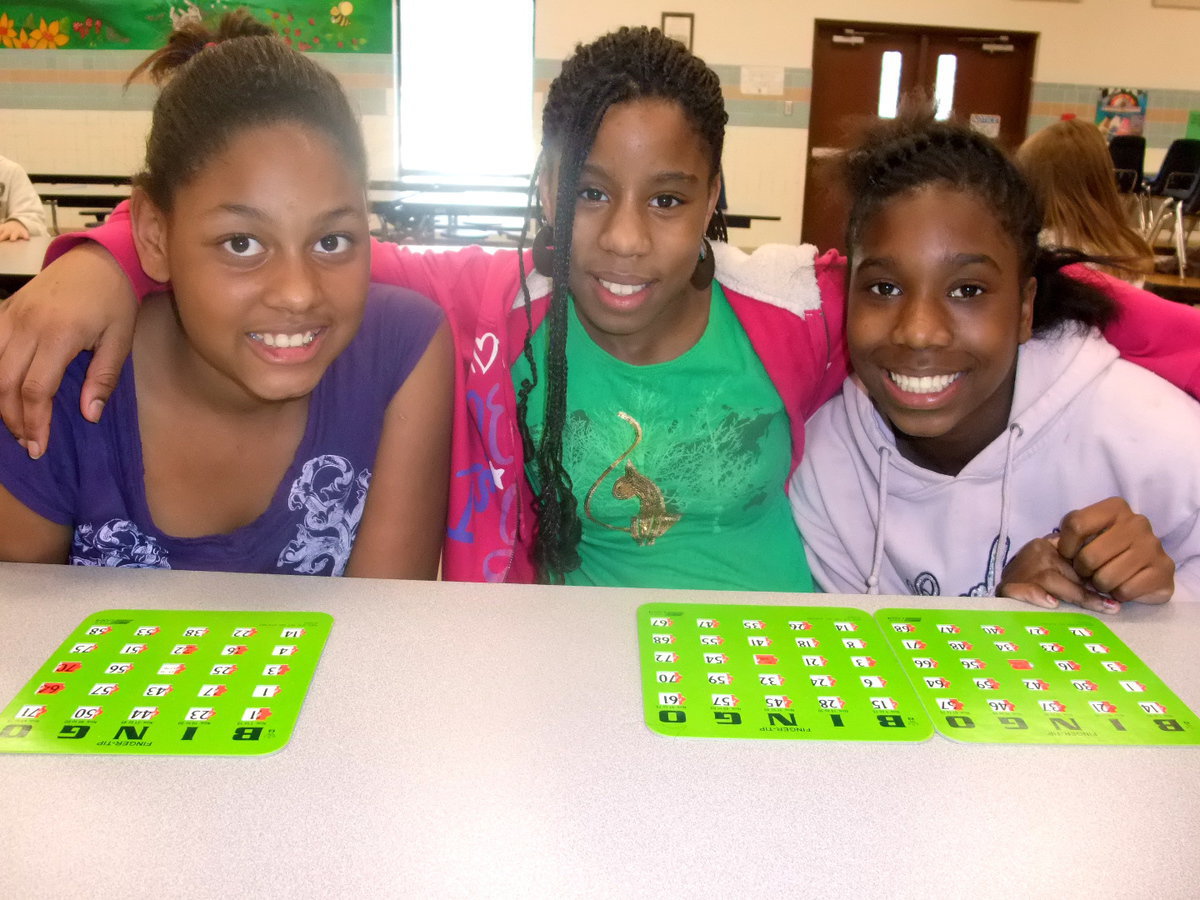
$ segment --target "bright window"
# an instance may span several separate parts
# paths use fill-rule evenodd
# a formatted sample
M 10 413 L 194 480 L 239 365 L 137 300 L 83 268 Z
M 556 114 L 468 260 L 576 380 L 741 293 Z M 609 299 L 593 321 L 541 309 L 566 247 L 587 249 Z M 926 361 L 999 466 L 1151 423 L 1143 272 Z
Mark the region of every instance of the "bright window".
M 533 168 L 532 125 L 533 85 L 533 0 L 399 0 L 400 94 L 400 162 L 403 169 L 455 174 L 527 174 Z
M 900 51 L 885 51 L 882 56 L 878 112 L 879 118 L 893 118 L 897 115 L 903 57 Z
M 935 119 L 941 121 L 949 119 L 953 108 L 956 78 L 957 56 L 952 54 L 943 54 L 938 56 L 936 73 L 935 94 Z

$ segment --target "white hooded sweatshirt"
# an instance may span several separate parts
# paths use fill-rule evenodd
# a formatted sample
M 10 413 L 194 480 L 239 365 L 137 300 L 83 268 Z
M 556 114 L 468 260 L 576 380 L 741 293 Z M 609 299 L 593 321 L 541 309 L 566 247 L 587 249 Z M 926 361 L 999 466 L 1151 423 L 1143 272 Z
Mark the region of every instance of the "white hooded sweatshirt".
M 22 223 L 31 236 L 46 235 L 47 231 L 43 204 L 24 169 L 16 163 L 0 155 L 0 223 L 12 220 Z
M 960 596 L 992 596 L 1005 563 L 1028 542 L 1057 530 L 1065 514 L 1112 496 L 1123 497 L 1134 511 L 1145 515 L 1177 567 L 1175 599 L 1200 599 L 1200 405 L 1167 382 L 1137 366 L 1119 359 L 1117 351 L 1099 336 L 1068 332 L 1027 342 L 1020 349 L 1009 427 L 954 477 L 925 469 L 900 456 L 891 429 L 854 376 L 809 420 L 807 449 L 788 489 L 816 583 L 829 592 Z

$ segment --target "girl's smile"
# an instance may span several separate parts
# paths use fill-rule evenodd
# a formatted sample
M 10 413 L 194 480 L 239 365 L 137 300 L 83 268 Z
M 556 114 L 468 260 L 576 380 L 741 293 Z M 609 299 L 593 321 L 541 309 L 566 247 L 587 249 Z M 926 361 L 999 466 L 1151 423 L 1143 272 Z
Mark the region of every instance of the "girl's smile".
M 959 372 L 947 375 L 908 375 L 897 372 L 889 371 L 888 375 L 890 379 L 896 386 L 899 392 L 909 394 L 927 396 L 940 394 L 947 390 L 963 374 Z
M 319 354 L 321 339 L 329 331 L 325 326 L 311 329 L 298 331 L 260 332 L 249 332 L 248 336 L 257 351 L 268 363 L 287 364 L 301 364 L 309 361 Z

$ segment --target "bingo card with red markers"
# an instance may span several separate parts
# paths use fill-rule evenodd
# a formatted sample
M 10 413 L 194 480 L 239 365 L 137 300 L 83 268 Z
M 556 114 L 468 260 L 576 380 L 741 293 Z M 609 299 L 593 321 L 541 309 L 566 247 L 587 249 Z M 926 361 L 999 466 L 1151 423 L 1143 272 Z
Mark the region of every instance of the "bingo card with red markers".
M 250 756 L 281 750 L 290 738 L 332 624 L 332 616 L 321 612 L 272 612 L 121 610 L 100 611 L 84 619 L 0 715 L 0 752 Z
M 1164 682 L 1097 618 L 1081 613 L 1062 612 L 905 609 L 883 609 L 874 614 L 939 732 L 950 739 L 967 742 L 1124 745 L 1192 745 L 1200 743 L 1200 722 Z
M 638 616 L 645 721 L 653 731 L 672 736 L 906 742 L 924 741 L 934 733 L 930 721 L 878 627 L 866 612 L 850 608 L 654 603 L 640 606 Z

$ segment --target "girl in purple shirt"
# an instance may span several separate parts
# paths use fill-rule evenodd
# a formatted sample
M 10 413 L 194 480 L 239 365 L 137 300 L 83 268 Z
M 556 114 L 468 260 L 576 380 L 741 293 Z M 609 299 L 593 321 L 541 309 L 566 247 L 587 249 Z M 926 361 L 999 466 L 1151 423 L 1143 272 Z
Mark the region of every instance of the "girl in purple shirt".
M 180 29 L 133 74 L 147 71 L 164 86 L 156 103 L 145 168 L 134 181 L 133 234 L 143 267 L 173 287 L 142 305 L 134 345 L 102 424 L 87 423 L 70 402 L 54 408 L 56 438 L 45 453 L 27 454 L 9 434 L 0 435 L 0 559 L 93 565 L 430 578 L 436 576 L 445 512 L 452 370 L 450 342 L 439 310 L 428 300 L 399 288 L 369 288 L 369 232 L 365 199 L 366 155 L 355 117 L 336 79 L 243 13 L 226 17 L 215 35 L 194 24 Z M 88 360 L 84 355 L 69 369 L 68 378 L 81 384 Z

